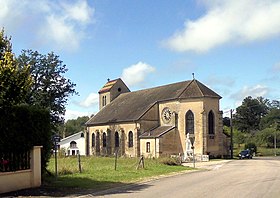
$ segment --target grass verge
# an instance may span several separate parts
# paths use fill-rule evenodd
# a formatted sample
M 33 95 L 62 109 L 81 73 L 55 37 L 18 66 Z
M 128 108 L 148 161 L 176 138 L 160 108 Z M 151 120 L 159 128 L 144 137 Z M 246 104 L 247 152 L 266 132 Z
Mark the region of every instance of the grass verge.
M 144 168 L 136 169 L 139 159 L 135 158 L 117 158 L 117 167 L 115 171 L 115 159 L 110 157 L 81 157 L 81 161 L 82 173 L 79 172 L 78 162 L 77 158 L 68 157 L 66 158 L 58 158 L 58 177 L 44 177 L 45 185 L 50 187 L 63 188 L 76 188 L 98 190 L 102 190 L 127 184 L 138 182 L 155 176 L 164 175 L 176 172 L 187 170 L 191 170 L 192 168 L 181 166 L 172 166 L 164 164 L 161 159 L 144 159 Z M 55 167 L 54 158 L 51 158 L 48 166 L 48 170 L 55 175 Z

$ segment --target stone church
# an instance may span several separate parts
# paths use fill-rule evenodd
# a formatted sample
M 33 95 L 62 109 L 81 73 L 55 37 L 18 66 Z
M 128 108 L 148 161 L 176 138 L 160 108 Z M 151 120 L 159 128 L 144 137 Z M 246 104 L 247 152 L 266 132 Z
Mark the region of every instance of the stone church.
M 94 116 L 88 120 L 86 124 L 87 130 L 86 140 L 87 146 L 86 150 L 88 155 L 99 155 L 103 156 L 112 155 L 116 152 L 120 155 L 131 157 L 137 157 L 141 155 L 145 157 L 159 157 L 164 156 L 179 155 L 186 159 L 190 155 L 194 152 L 195 156 L 209 155 L 214 157 L 227 156 L 229 151 L 227 137 L 223 132 L 222 112 L 219 107 L 220 96 L 196 79 L 131 92 L 124 82 L 120 79 L 110 80 L 103 86 L 99 92 L 99 105 L 100 111 Z

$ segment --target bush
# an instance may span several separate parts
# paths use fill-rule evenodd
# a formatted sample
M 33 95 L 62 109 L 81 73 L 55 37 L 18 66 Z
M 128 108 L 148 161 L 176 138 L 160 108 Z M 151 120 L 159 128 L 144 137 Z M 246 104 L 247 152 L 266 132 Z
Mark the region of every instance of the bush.
M 179 158 L 173 158 L 169 157 L 171 158 L 166 157 L 164 158 L 160 158 L 158 159 L 160 163 L 167 165 L 175 166 L 180 165 L 181 165 L 181 162 Z
M 256 144 L 251 142 L 252 143 L 249 143 L 245 144 L 244 149 L 248 149 L 251 150 L 252 153 L 257 153 L 257 148 Z
M 42 170 L 45 170 L 48 161 L 50 156 L 50 151 L 52 146 L 51 137 L 50 120 L 50 116 L 49 111 L 42 109 L 38 107 L 34 106 L 21 105 L 21 106 L 4 107 L 0 108 L 0 152 L 5 153 L 21 153 L 26 151 L 30 151 L 34 146 L 43 146 L 41 155 L 42 157 Z

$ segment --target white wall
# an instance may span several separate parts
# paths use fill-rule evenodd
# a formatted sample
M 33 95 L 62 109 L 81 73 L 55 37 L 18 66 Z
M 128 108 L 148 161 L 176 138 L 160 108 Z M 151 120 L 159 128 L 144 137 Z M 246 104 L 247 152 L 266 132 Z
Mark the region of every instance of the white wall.
M 85 134 L 83 132 L 79 132 L 75 134 L 74 134 L 63 139 L 61 139 L 60 143 L 59 141 L 60 149 L 64 148 L 66 152 L 66 154 L 70 153 L 70 155 L 74 154 L 75 155 L 79 154 L 76 152 L 78 151 L 80 155 L 84 155 L 86 154 L 85 149 L 86 149 L 85 140 Z M 73 140 L 74 141 L 77 143 L 77 148 L 70 148 L 70 144 Z M 81 138 L 81 134 L 84 134 L 83 138 L 82 136 Z

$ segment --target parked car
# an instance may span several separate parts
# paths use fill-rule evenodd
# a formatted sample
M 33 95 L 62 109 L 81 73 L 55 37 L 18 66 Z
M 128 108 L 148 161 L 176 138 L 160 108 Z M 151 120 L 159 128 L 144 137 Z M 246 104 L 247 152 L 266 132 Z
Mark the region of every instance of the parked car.
M 251 150 L 247 149 L 248 150 L 244 150 L 240 152 L 238 156 L 239 156 L 239 159 L 245 159 L 243 158 L 252 159 L 253 156 Z

